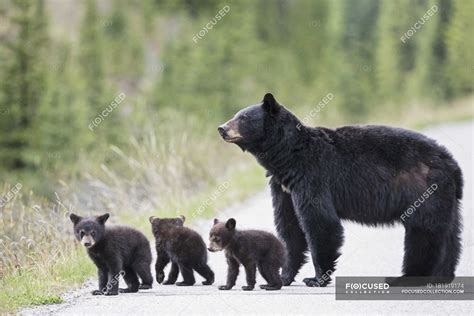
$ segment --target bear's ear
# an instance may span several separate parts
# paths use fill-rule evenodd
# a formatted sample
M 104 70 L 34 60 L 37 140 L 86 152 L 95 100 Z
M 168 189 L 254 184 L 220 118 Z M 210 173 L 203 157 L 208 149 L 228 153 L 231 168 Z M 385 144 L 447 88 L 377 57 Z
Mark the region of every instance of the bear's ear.
M 97 221 L 101 224 L 104 225 L 102 224 L 106 224 L 105 223 L 109 217 L 110 216 L 109 213 L 106 213 L 102 215 L 97 217 Z
M 219 224 L 219 220 L 216 218 L 215 217 L 213 223 L 215 226 L 218 222 Z
M 149 219 L 149 221 L 152 225 L 155 220 L 159 220 L 159 218 L 154 216 L 150 216 Z
M 230 218 L 226 223 L 226 228 L 230 230 L 231 230 L 235 229 L 236 225 L 236 220 L 234 218 Z
M 179 226 L 183 226 L 183 225 L 185 221 L 185 216 L 183 215 L 181 215 L 177 217 L 177 221 Z
M 82 217 L 79 216 L 75 214 L 71 213 L 69 217 L 70 217 L 70 219 L 74 225 L 75 225 L 82 220 Z
M 267 112 L 272 115 L 274 115 L 278 113 L 280 109 L 280 106 L 271 93 L 266 93 L 262 101 L 262 108 Z

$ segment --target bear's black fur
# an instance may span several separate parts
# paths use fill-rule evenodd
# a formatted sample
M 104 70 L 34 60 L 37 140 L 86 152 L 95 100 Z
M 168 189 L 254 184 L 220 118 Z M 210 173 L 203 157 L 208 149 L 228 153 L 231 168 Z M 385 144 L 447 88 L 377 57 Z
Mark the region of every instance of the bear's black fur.
M 117 295 L 120 290 L 121 293 L 136 292 L 140 289 L 151 289 L 153 280 L 150 267 L 152 260 L 151 250 L 149 242 L 145 236 L 139 231 L 129 227 L 121 226 L 105 226 L 105 223 L 109 217 L 109 213 L 95 217 L 81 217 L 71 213 L 70 218 L 74 225 L 74 230 L 75 236 L 87 249 L 88 254 L 98 268 L 99 289 L 91 293 L 95 295 Z M 119 289 L 119 277 L 122 276 L 127 284 L 127 289 Z M 138 277 L 140 277 L 142 284 L 140 284 Z
M 207 255 L 206 246 L 202 238 L 198 233 L 191 229 L 183 226 L 185 217 L 181 216 L 177 218 L 161 219 L 153 216 L 148 219 L 152 225 L 152 231 L 155 237 L 156 243 L 157 259 L 155 267 L 156 271 L 156 279 L 158 283 L 162 283 L 164 279 L 164 269 L 171 260 L 171 269 L 169 273 L 168 278 L 163 284 L 167 285 L 171 284 L 175 284 L 179 286 L 190 286 L 195 284 L 195 280 L 193 270 L 194 270 L 204 277 L 203 285 L 211 285 L 214 281 L 214 273 L 207 264 Z M 183 277 L 183 282 L 176 282 L 180 270 Z
M 282 273 L 283 283 L 289 286 L 306 259 L 305 252 L 310 250 L 316 277 L 303 279 L 308 286 L 325 286 L 331 279 L 321 280 L 322 276 L 333 273 L 343 239 L 342 218 L 371 226 L 392 224 L 400 221 L 406 229 L 403 268 L 404 276 L 434 276 L 453 277 L 460 254 L 461 219 L 459 209 L 463 186 L 462 174 L 458 165 L 447 150 L 422 134 L 404 129 L 384 126 L 347 126 L 335 129 L 319 127 L 313 128 L 305 126 L 289 111 L 277 102 L 271 94 L 266 94 L 262 102 L 239 111 L 232 119 L 217 129 L 226 142 L 236 143 L 242 150 L 251 152 L 272 177 L 270 183 L 273 199 L 275 223 L 279 234 L 286 244 L 289 257 Z
M 284 247 L 280 241 L 272 234 L 264 231 L 256 230 L 236 230 L 236 220 L 232 218 L 225 223 L 219 221 L 215 219 L 209 236 L 210 242 L 209 251 L 216 252 L 224 249 L 228 265 L 228 272 L 226 285 L 219 286 L 219 290 L 230 290 L 235 284 L 239 271 L 240 263 L 245 267 L 247 286 L 242 287 L 243 290 L 253 290 L 256 282 L 256 268 L 268 284 L 260 285 L 260 288 L 268 290 L 279 290 L 282 286 L 282 282 L 279 271 L 283 264 L 286 256 Z

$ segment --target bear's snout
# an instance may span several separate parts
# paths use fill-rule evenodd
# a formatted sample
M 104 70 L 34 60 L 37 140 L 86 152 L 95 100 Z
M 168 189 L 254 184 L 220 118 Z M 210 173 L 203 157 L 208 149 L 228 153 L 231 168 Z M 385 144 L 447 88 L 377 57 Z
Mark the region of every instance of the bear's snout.
M 218 127 L 218 131 L 222 138 L 227 142 L 234 142 L 242 138 L 238 130 L 238 124 L 237 120 L 233 119 L 223 124 Z
M 224 124 L 218 127 L 218 131 L 221 136 L 222 137 L 224 138 L 225 137 L 227 133 L 226 129 L 228 128 L 226 124 Z

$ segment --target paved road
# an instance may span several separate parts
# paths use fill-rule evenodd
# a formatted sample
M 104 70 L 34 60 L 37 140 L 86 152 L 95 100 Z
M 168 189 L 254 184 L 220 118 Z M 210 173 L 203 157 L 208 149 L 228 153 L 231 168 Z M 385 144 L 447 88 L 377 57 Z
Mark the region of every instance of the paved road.
M 215 286 L 224 284 L 226 272 L 224 253 L 212 253 L 210 257 L 210 264 L 216 274 L 216 283 L 212 286 L 197 285 L 192 287 L 162 286 L 155 284 L 153 290 L 141 292 L 137 294 L 121 294 L 116 297 L 99 297 L 88 294 L 95 286 L 95 281 L 87 284 L 83 289 L 66 295 L 66 303 L 25 310 L 22 314 L 43 314 L 48 313 L 64 315 L 106 314 L 115 315 L 125 314 L 140 315 L 157 314 L 161 315 L 215 314 L 307 314 L 315 315 L 342 314 L 378 315 L 387 314 L 417 314 L 472 315 L 474 308 L 474 301 L 335 301 L 335 289 L 333 284 L 325 288 L 308 288 L 301 282 L 302 278 L 314 275 L 311 265 L 307 264 L 296 278 L 298 282 L 290 287 L 285 287 L 282 291 L 268 292 L 258 289 L 251 292 L 244 292 L 239 288 L 246 281 L 242 270 L 236 286 L 232 291 L 219 291 Z M 400 275 L 403 250 L 403 228 L 399 226 L 393 228 L 379 229 L 363 227 L 355 224 L 345 223 L 345 241 L 335 276 L 366 275 Z M 474 274 L 474 250 L 473 237 L 474 229 L 473 202 L 473 136 L 474 122 L 467 122 L 437 126 L 423 132 L 429 136 L 436 139 L 450 150 L 460 164 L 464 174 L 465 186 L 463 205 L 464 228 L 463 237 L 463 253 L 456 275 L 468 276 Z M 223 220 L 231 216 L 237 218 L 237 227 L 258 228 L 274 232 L 270 194 L 268 189 L 241 204 L 223 211 L 219 216 Z M 211 225 L 211 220 L 193 224 L 206 237 Z M 257 284 L 264 282 L 259 276 Z M 201 279 L 197 277 L 199 285 Z

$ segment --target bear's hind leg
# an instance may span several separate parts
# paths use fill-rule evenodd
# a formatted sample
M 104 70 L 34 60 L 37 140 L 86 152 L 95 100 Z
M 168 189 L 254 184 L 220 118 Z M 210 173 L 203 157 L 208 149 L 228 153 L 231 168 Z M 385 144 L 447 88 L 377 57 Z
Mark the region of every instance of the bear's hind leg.
M 262 276 L 263 278 L 266 282 L 266 284 L 262 284 L 259 286 L 261 289 L 265 289 L 268 285 L 270 282 L 266 272 L 267 272 L 261 262 L 260 264 L 259 262 L 258 266 L 258 270 Z
M 123 277 L 127 285 L 127 288 L 120 288 L 119 291 L 121 293 L 133 293 L 138 292 L 139 286 L 140 284 L 137 276 L 134 270 L 130 268 L 125 268 L 124 270 L 124 274 L 122 274 Z
M 212 285 L 214 282 L 215 278 L 214 273 L 207 264 L 207 262 L 196 267 L 195 269 L 199 274 L 205 278 L 205 281 L 202 282 L 203 285 Z
M 140 278 L 141 279 L 141 283 L 139 287 L 139 289 L 151 289 L 152 287 L 153 281 L 153 277 L 151 273 L 150 264 L 151 263 L 147 262 L 143 261 L 144 262 L 138 262 L 134 264 L 133 268 Z
M 406 228 L 405 243 L 405 253 L 403 263 L 403 269 L 404 277 L 416 277 L 414 276 L 425 277 L 432 276 L 436 265 L 440 263 L 443 255 L 443 247 L 445 247 L 445 233 L 441 231 L 431 231 L 424 228 L 409 226 Z
M 242 286 L 243 291 L 248 291 L 253 290 L 256 282 L 256 270 L 257 268 L 255 262 L 247 262 L 243 264 L 245 269 L 247 285 L 246 286 Z
M 460 219 L 458 213 L 457 214 L 453 224 L 451 224 L 449 231 L 445 237 L 445 242 L 443 254 L 443 258 L 435 269 L 434 275 L 439 277 L 454 278 L 455 276 L 455 270 L 458 263 L 461 251 L 461 242 L 460 238 L 461 232 L 461 228 Z M 455 212 L 458 212 L 457 208 Z
M 270 263 L 266 263 L 259 265 L 259 270 L 262 275 L 267 282 L 267 284 L 265 285 L 260 285 L 260 288 L 267 290 L 280 290 L 283 285 L 279 272 L 279 267 L 275 266 Z
M 183 277 L 183 281 L 181 282 L 177 282 L 176 285 L 179 286 L 191 286 L 195 284 L 195 280 L 194 275 L 192 268 L 188 266 L 181 263 L 178 263 L 179 269 L 180 270 Z

